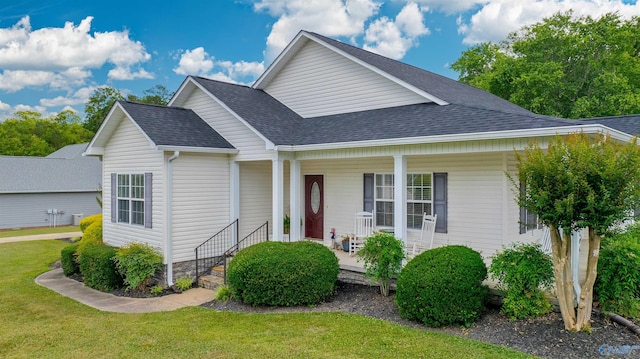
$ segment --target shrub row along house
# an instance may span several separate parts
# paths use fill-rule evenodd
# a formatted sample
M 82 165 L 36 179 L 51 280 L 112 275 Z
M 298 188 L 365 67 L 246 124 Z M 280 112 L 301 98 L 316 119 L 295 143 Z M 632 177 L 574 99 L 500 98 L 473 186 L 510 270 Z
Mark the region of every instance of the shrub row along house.
M 95 198 L 101 197 L 99 192 L 102 182 L 102 166 L 98 158 L 86 157 L 81 156 L 88 143 L 66 146 L 45 157 L 11 156 L 0 156 L 0 229 L 69 225 L 83 216 L 98 213 L 102 210 Z
M 515 204 L 512 186 L 504 173 L 515 170 L 514 150 L 521 150 L 534 140 L 543 145 L 552 136 L 582 131 L 589 134 L 605 132 L 621 142 L 633 139 L 629 133 L 591 121 L 578 122 L 537 115 L 491 94 L 435 74 L 310 32 L 301 31 L 251 87 L 188 76 L 166 107 L 121 101 L 116 103 L 86 150 L 87 155 L 102 156 L 104 189 L 104 241 L 116 247 L 135 240 L 161 248 L 168 268 L 168 282 L 194 262 L 194 247 L 238 218 L 240 239 L 268 220 L 271 238 L 283 239 L 285 214 L 291 218 L 290 239 L 314 238 L 328 243 L 332 227 L 338 236 L 353 232 L 355 213 L 363 210 L 373 212 L 376 228 L 389 230 L 409 245 L 419 237 L 423 213 L 437 214 L 435 245 L 464 244 L 482 252 L 486 258 L 511 241 L 535 238 L 518 222 L 529 217 Z

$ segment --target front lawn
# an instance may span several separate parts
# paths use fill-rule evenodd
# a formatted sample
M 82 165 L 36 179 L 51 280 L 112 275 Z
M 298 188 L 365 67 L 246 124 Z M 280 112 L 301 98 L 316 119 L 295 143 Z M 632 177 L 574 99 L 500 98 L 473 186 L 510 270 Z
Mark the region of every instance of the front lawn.
M 35 284 L 34 277 L 48 269 L 48 265 L 59 258 L 60 251 L 67 243 L 50 240 L 0 244 L 0 323 L 0 358 L 133 358 L 137 357 L 188 358 L 361 358 L 384 357 L 404 358 L 409 357 L 434 358 L 525 358 L 529 356 L 512 350 L 462 338 L 410 328 L 358 315 L 338 313 L 251 314 L 220 312 L 195 306 L 171 312 L 140 314 L 125 314 L 101 312 Z
M 8 230 L 0 230 L 0 238 L 14 237 L 21 236 L 33 235 L 46 234 L 56 233 L 77 232 L 81 231 L 79 226 L 60 226 L 58 227 L 52 227 L 32 228 L 28 229 Z

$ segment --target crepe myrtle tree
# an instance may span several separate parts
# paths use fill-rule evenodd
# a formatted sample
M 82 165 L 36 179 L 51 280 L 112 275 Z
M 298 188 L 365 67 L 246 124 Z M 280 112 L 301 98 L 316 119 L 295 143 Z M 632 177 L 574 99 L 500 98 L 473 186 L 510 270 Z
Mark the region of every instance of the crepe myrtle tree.
M 601 236 L 606 230 L 624 220 L 640 203 L 640 151 L 635 138 L 625 145 L 604 134 L 591 135 L 576 133 L 563 137 L 557 136 L 551 140 L 546 151 L 533 143 L 522 153 L 516 153 L 518 175 L 508 175 L 517 192 L 517 201 L 519 205 L 538 215 L 539 221 L 550 229 L 554 274 L 558 299 L 565 328 L 571 331 L 589 330 L 593 298 L 593 288 L 596 278 Z M 589 246 L 585 280 L 581 287 L 580 298 L 575 298 L 571 268 L 571 232 L 581 228 L 587 228 Z M 524 184 L 522 192 L 520 184 Z M 577 307 L 573 304 L 576 299 Z

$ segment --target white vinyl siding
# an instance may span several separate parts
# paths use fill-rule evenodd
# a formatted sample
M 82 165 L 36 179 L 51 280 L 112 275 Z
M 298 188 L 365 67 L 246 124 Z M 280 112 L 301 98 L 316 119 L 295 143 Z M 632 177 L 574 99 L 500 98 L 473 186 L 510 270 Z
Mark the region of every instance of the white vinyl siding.
M 272 222 L 272 161 L 261 161 L 259 162 L 244 162 L 240 163 L 240 216 L 239 230 L 241 239 L 263 224 L 267 221 Z
M 105 243 L 118 247 L 133 241 L 145 243 L 162 250 L 164 255 L 165 234 L 163 230 L 165 226 L 164 172 L 163 152 L 151 149 L 148 140 L 128 118 L 123 118 L 105 148 L 103 159 L 103 214 L 103 236 Z M 110 222 L 111 204 L 111 173 L 121 174 L 136 173 L 153 173 L 152 194 L 152 214 L 153 228 L 147 228 L 120 223 L 114 223 Z
M 181 153 L 179 157 L 172 162 L 173 171 L 172 230 L 173 256 L 174 263 L 195 259 L 195 248 L 230 223 L 229 218 L 229 164 L 227 155 L 211 154 L 193 154 Z
M 292 60 L 280 71 L 278 75 L 264 90 L 305 118 L 413 104 L 431 102 L 427 99 L 323 46 L 310 40 L 303 46 Z
M 436 233 L 434 245 L 457 244 L 467 245 L 479 251 L 486 257 L 493 255 L 503 245 L 503 222 L 507 223 L 509 229 L 507 241 L 516 240 L 518 231 L 518 215 L 516 206 L 511 205 L 503 209 L 503 202 L 510 203 L 514 198 L 510 190 L 504 188 L 503 153 L 486 153 L 482 154 L 460 154 L 429 156 L 407 156 L 407 173 L 448 173 L 448 220 L 447 233 Z M 353 232 L 355 212 L 363 210 L 363 173 L 388 173 L 393 171 L 393 157 L 385 157 L 302 161 L 302 174 L 324 174 L 325 202 L 324 233 L 329 233 L 330 228 L 336 228 L 338 237 Z M 408 245 L 420 237 L 420 230 L 408 229 Z M 503 219 L 503 215 L 514 219 L 509 221 Z M 515 218 L 511 214 L 515 210 Z
M 238 161 L 269 159 L 273 157 L 273 151 L 267 151 L 265 141 L 223 107 L 216 102 L 213 98 L 201 90 L 196 88 L 182 107 L 191 109 L 195 112 L 215 130 L 236 148 L 240 152 L 233 158 Z

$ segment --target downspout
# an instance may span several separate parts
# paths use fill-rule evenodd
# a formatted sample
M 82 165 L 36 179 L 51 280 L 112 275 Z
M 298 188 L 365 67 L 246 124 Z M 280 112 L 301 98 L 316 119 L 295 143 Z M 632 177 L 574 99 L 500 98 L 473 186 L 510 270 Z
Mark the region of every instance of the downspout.
M 167 185 L 167 207 L 166 211 L 167 225 L 167 283 L 168 287 L 173 285 L 173 269 L 172 246 L 172 190 L 173 186 L 172 181 L 173 181 L 172 168 L 172 162 L 179 157 L 180 153 L 179 151 L 174 151 L 174 154 L 168 158 L 167 167 L 168 174 Z

